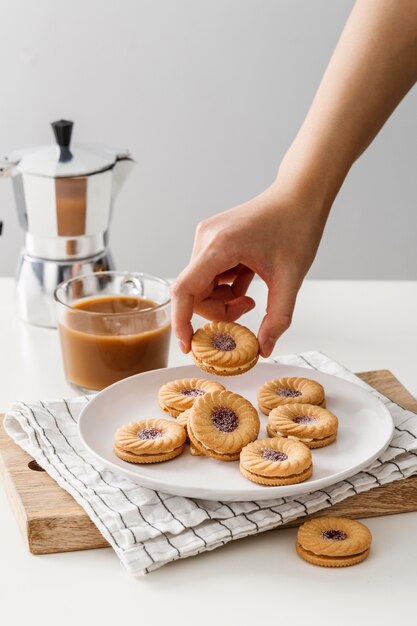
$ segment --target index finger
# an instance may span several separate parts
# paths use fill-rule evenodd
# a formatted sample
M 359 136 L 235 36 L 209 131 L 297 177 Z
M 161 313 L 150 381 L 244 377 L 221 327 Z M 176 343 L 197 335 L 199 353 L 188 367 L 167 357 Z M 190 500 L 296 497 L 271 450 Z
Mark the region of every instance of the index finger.
M 171 287 L 172 309 L 172 327 L 175 334 L 179 340 L 181 348 L 183 352 L 189 352 L 191 345 L 191 339 L 193 334 L 193 330 L 191 322 L 196 297 L 202 294 L 208 289 L 210 290 L 218 274 L 230 268 L 224 266 L 223 260 L 217 255 L 207 255 L 207 253 L 198 257 L 189 264 L 178 277 Z

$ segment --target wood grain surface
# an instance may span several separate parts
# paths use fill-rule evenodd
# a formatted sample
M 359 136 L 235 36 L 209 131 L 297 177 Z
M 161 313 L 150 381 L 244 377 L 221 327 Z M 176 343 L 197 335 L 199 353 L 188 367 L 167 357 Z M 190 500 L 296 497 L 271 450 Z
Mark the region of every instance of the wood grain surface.
M 19 447 L 8 437 L 0 425 L 0 475 L 16 517 L 17 522 L 29 550 L 34 554 L 43 554 L 96 548 L 108 546 L 108 544 L 84 511 L 65 490 L 64 490 L 44 471 Z M 417 476 L 398 481 L 349 498 L 331 507 L 318 512 L 310 517 L 317 517 L 330 514 L 355 518 L 378 516 L 413 511 L 417 511 Z M 362 379 L 399 404 L 417 412 L 417 401 L 387 369 L 358 374 Z M 307 519 L 304 517 L 285 526 L 296 526 Z

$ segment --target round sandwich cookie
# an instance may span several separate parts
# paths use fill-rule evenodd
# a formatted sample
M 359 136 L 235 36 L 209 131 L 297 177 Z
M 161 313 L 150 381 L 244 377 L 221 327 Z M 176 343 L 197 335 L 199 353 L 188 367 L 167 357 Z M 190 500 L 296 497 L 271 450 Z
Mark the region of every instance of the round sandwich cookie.
M 338 425 L 338 420 L 336 416 L 326 409 L 315 405 L 294 403 L 279 406 L 271 411 L 268 417 L 267 432 L 270 437 L 285 437 L 303 442 L 308 448 L 316 448 L 325 447 L 336 440 Z
M 186 431 L 182 426 L 173 421 L 165 419 L 147 419 L 125 425 L 118 429 L 115 435 L 115 442 L 113 448 L 115 454 L 123 460 L 132 463 L 155 463 L 169 460 L 179 455 L 183 452 L 186 438 Z
M 191 408 L 196 399 L 208 392 L 218 390 L 224 390 L 225 387 L 215 381 L 204 379 L 192 378 L 175 380 L 167 383 L 160 388 L 158 395 L 159 404 L 162 409 L 174 417 L 178 417 L 180 413 Z
M 271 410 L 282 405 L 295 403 L 319 405 L 325 407 L 325 397 L 324 388 L 317 382 L 306 378 L 290 377 L 275 379 L 266 382 L 258 389 L 257 396 L 259 408 L 266 416 Z
M 343 567 L 357 564 L 366 559 L 370 550 L 372 536 L 369 530 L 364 524 L 347 518 L 337 517 L 321 517 L 306 522 L 298 528 L 296 550 L 302 558 L 312 564 L 327 567 Z
M 259 356 L 259 345 L 256 336 L 247 328 L 236 323 L 220 321 L 208 323 L 194 333 L 191 343 L 192 356 L 197 366 L 208 373 L 224 376 L 231 376 L 241 374 L 251 369 L 257 363 Z
M 198 399 L 190 410 L 188 419 L 187 430 L 192 446 L 201 454 L 223 461 L 231 461 L 238 460 L 240 452 L 244 446 L 257 438 L 260 427 L 259 414 L 250 402 L 238 394 L 226 390 L 208 393 Z
M 240 470 L 244 477 L 258 484 L 269 486 L 278 486 L 295 484 L 305 481 L 311 476 L 313 468 L 311 451 L 301 442 L 279 437 L 256 440 L 249 444 L 240 453 Z

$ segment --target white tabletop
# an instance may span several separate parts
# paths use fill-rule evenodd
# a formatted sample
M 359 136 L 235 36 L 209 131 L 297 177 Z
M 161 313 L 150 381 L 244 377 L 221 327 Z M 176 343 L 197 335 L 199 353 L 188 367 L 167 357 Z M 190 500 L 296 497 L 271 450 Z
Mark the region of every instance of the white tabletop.
M 404 620 L 413 614 L 417 555 L 416 533 L 417 513 L 366 520 L 375 538 L 370 558 L 357 567 L 335 570 L 314 567 L 300 560 L 294 552 L 296 530 L 276 531 L 234 542 L 213 552 L 176 562 L 139 579 L 133 579 L 124 570 L 111 549 L 41 556 L 28 554 L 20 536 L 4 492 L 0 488 L 0 607 L 3 616 L 11 616 L 4 623 L 16 624 L 25 621 L 32 626 L 88 624 L 90 619 L 103 625 L 128 622 L 140 623 L 146 626 L 197 623 L 202 625 L 225 624 L 232 620 L 242 624 L 274 623 L 298 626 L 335 623 L 352 626 L 352 622 L 383 625 Z M 417 283 L 407 282 L 307 281 L 301 290 L 292 327 L 279 342 L 276 352 L 281 354 L 319 349 L 355 371 L 386 368 L 390 370 L 417 396 Z M 13 399 L 57 398 L 76 394 L 64 380 L 57 331 L 28 326 L 16 319 L 13 301 L 13 280 L 0 278 L 0 409 L 5 410 Z M 265 305 L 266 291 L 259 281 L 252 288 L 252 294 L 260 305 L 244 319 L 244 323 L 256 331 Z M 170 365 L 189 364 L 191 358 L 181 354 L 173 341 L 170 357 Z

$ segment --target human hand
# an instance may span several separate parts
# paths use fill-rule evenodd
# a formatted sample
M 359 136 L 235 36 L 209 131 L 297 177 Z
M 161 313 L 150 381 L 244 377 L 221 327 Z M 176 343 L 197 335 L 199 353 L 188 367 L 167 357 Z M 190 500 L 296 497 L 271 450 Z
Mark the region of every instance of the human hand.
M 319 205 L 298 192 L 290 191 L 279 177 L 273 185 L 257 197 L 237 207 L 204 220 L 198 225 L 190 262 L 172 285 L 172 326 L 184 353 L 190 350 L 193 331 L 191 320 L 193 311 L 210 320 L 234 321 L 254 307 L 256 302 L 245 294 L 255 274 L 264 280 L 268 288 L 267 308 L 258 333 L 261 355 L 265 357 L 270 355 L 278 338 L 290 325 L 298 291 L 316 253 L 325 223 L 325 218 Z

